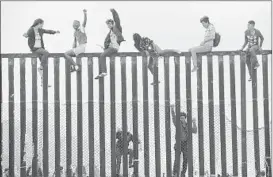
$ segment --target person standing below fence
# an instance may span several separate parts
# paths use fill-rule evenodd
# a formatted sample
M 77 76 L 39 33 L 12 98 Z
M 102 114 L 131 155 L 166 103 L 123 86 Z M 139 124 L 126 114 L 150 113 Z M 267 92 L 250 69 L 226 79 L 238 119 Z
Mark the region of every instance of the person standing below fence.
M 136 34 L 133 34 L 134 45 L 136 49 L 140 52 L 144 52 L 149 59 L 148 68 L 152 75 L 154 74 L 154 69 L 155 65 L 157 68 L 157 59 L 160 55 L 176 53 L 177 54 L 181 53 L 181 51 L 173 49 L 167 49 L 163 50 L 156 44 L 152 40 L 147 37 L 141 37 L 138 33 L 134 33 Z M 156 83 L 151 83 L 151 85 L 158 84 Z
M 262 46 L 264 39 L 263 35 L 261 33 L 258 29 L 255 29 L 255 22 L 252 20 L 248 22 L 248 28 L 245 32 L 245 42 L 241 49 L 240 49 L 242 52 L 248 43 L 248 47 L 246 51 L 247 53 L 246 57 L 246 61 L 250 77 L 249 80 L 250 82 L 252 79 L 252 69 L 256 69 L 260 66 L 256 56 L 257 52 L 262 51 Z M 259 40 L 260 38 L 260 42 L 259 44 Z
M 110 31 L 106 37 L 105 41 L 104 42 L 104 52 L 100 55 L 99 62 L 99 75 L 94 78 L 97 79 L 107 76 L 106 57 L 106 56 L 110 56 L 109 57 L 118 52 L 121 42 L 125 41 L 123 36 L 122 33 L 122 28 L 120 23 L 120 19 L 118 14 L 115 9 L 110 9 L 111 13 L 112 11 L 113 19 L 115 20 L 109 19 L 105 22 L 110 30 Z
M 124 150 L 123 145 L 123 132 L 120 130 L 118 130 L 116 134 L 116 139 L 118 139 L 116 143 L 116 175 L 118 177 L 120 176 L 120 172 L 121 158 L 123 155 Z M 129 161 L 129 168 L 130 168 L 134 167 L 133 162 L 134 155 L 133 150 L 134 149 L 128 148 Z M 127 139 L 128 147 L 129 147 L 131 141 L 133 144 L 133 135 L 129 132 L 127 132 Z M 139 139 L 137 143 L 140 143 Z
M 28 38 L 28 45 L 32 53 L 38 54 L 39 55 L 40 63 L 41 61 L 40 66 L 38 69 L 40 75 L 42 79 L 43 77 L 42 74 L 43 67 L 48 59 L 49 53 L 47 50 L 45 50 L 43 39 L 43 34 L 56 34 L 60 33 L 59 31 L 49 30 L 43 29 L 44 22 L 45 21 L 40 18 L 39 18 L 35 20 L 33 24 L 26 33 L 23 34 L 24 37 Z M 42 80 L 41 78 L 41 87 L 42 85 Z
M 86 9 L 83 10 L 84 16 L 84 20 L 81 27 L 80 22 L 81 21 L 76 20 L 75 19 L 73 23 L 74 33 L 74 40 L 73 42 L 72 49 L 64 53 L 64 55 L 65 59 L 71 64 L 70 72 L 76 71 L 80 71 L 80 67 L 76 64 L 72 57 L 75 57 L 82 53 L 86 52 L 85 51 L 86 46 L 87 42 L 87 36 L 85 30 L 86 25 L 87 21 L 87 13 Z
M 174 146 L 175 151 L 178 151 L 180 155 L 182 151 L 183 155 L 183 164 L 181 173 L 180 177 L 185 177 L 185 176 L 187 169 L 187 162 L 188 164 L 187 157 L 187 150 L 188 140 L 187 142 L 188 134 L 188 127 L 186 119 L 187 121 L 187 116 L 185 112 L 181 112 L 180 115 L 180 136 L 180 140 L 176 140 L 176 142 Z M 177 164 L 178 158 L 177 160 L 175 155 L 175 157 L 173 169 L 173 173 L 174 177 L 177 177 L 179 172 L 178 171 L 178 165 L 180 164 Z M 176 122 L 176 117 L 174 109 L 174 105 L 171 105 L 171 109 L 172 119 L 175 126 L 176 127 L 177 127 Z M 193 123 L 192 132 L 193 133 L 197 133 L 197 130 L 196 121 L 194 118 L 192 122 Z M 181 145 L 181 149 L 177 149 L 177 143 L 180 143 Z
M 205 29 L 206 29 L 205 34 L 204 42 L 203 40 L 200 45 L 201 46 L 194 47 L 188 50 L 191 52 L 193 64 L 194 68 L 193 67 L 192 72 L 194 72 L 198 70 L 197 63 L 197 53 L 210 52 L 212 49 L 215 37 L 215 30 L 214 25 L 210 23 L 209 18 L 210 17 L 205 16 L 201 18 L 200 21 Z

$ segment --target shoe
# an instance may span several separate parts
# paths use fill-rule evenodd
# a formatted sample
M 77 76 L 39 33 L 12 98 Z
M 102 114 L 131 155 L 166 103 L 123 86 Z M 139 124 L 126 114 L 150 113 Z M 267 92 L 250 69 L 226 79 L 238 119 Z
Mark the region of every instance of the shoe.
M 94 78 L 97 79 L 107 76 L 106 75 L 108 74 L 106 73 L 103 73 L 99 74 L 99 75 Z
M 160 83 L 160 81 L 156 82 L 152 82 L 151 85 L 156 85 Z
M 75 71 L 79 72 L 80 70 L 80 69 L 79 65 L 75 65 L 77 66 L 74 66 Z
M 251 76 L 248 80 L 249 82 L 253 80 L 252 79 Z
M 194 72 L 198 70 L 198 67 L 196 66 L 195 65 L 191 72 Z
M 257 62 L 254 67 L 254 69 L 256 69 L 260 66 L 258 62 Z

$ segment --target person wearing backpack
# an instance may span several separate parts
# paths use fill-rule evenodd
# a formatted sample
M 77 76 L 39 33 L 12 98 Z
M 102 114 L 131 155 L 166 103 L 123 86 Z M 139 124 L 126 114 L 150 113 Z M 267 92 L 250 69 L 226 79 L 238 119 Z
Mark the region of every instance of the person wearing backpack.
M 215 31 L 214 25 L 209 22 L 209 17 L 205 16 L 201 18 L 200 21 L 205 29 L 206 29 L 205 34 L 204 40 L 201 42 L 200 46 L 194 47 L 188 50 L 191 52 L 194 69 L 193 67 L 192 72 L 194 72 L 198 70 L 197 63 L 197 53 L 210 52 L 212 49 L 212 47 L 217 47 L 220 41 L 220 35 L 217 33 Z

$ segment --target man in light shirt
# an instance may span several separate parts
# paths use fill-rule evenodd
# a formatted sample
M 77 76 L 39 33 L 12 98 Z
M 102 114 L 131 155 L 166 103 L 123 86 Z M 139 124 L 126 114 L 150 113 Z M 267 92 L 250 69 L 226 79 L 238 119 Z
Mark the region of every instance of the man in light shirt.
M 201 42 L 200 46 L 194 47 L 188 50 L 191 52 L 194 69 L 193 67 L 192 72 L 194 72 L 198 70 L 197 63 L 197 53 L 210 52 L 212 49 L 213 45 L 213 41 L 215 38 L 215 29 L 213 25 L 209 22 L 209 17 L 205 16 L 201 18 L 200 21 L 205 29 L 206 29 L 205 34 L 204 40 Z

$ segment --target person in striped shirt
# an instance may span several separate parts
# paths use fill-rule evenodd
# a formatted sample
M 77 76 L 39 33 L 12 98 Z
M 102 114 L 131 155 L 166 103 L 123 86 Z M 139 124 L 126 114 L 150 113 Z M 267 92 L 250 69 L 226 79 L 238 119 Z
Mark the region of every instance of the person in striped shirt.
M 252 79 L 252 69 L 256 69 L 260 66 L 258 62 L 256 54 L 258 53 L 256 52 L 262 51 L 262 46 L 264 39 L 263 35 L 261 33 L 258 29 L 255 28 L 255 21 L 252 20 L 248 22 L 248 28 L 245 32 L 245 42 L 242 47 L 241 50 L 242 52 L 247 45 L 248 43 L 248 47 L 246 51 L 247 52 L 246 61 L 250 77 L 249 80 L 250 82 Z M 260 38 L 260 43 L 259 41 Z

